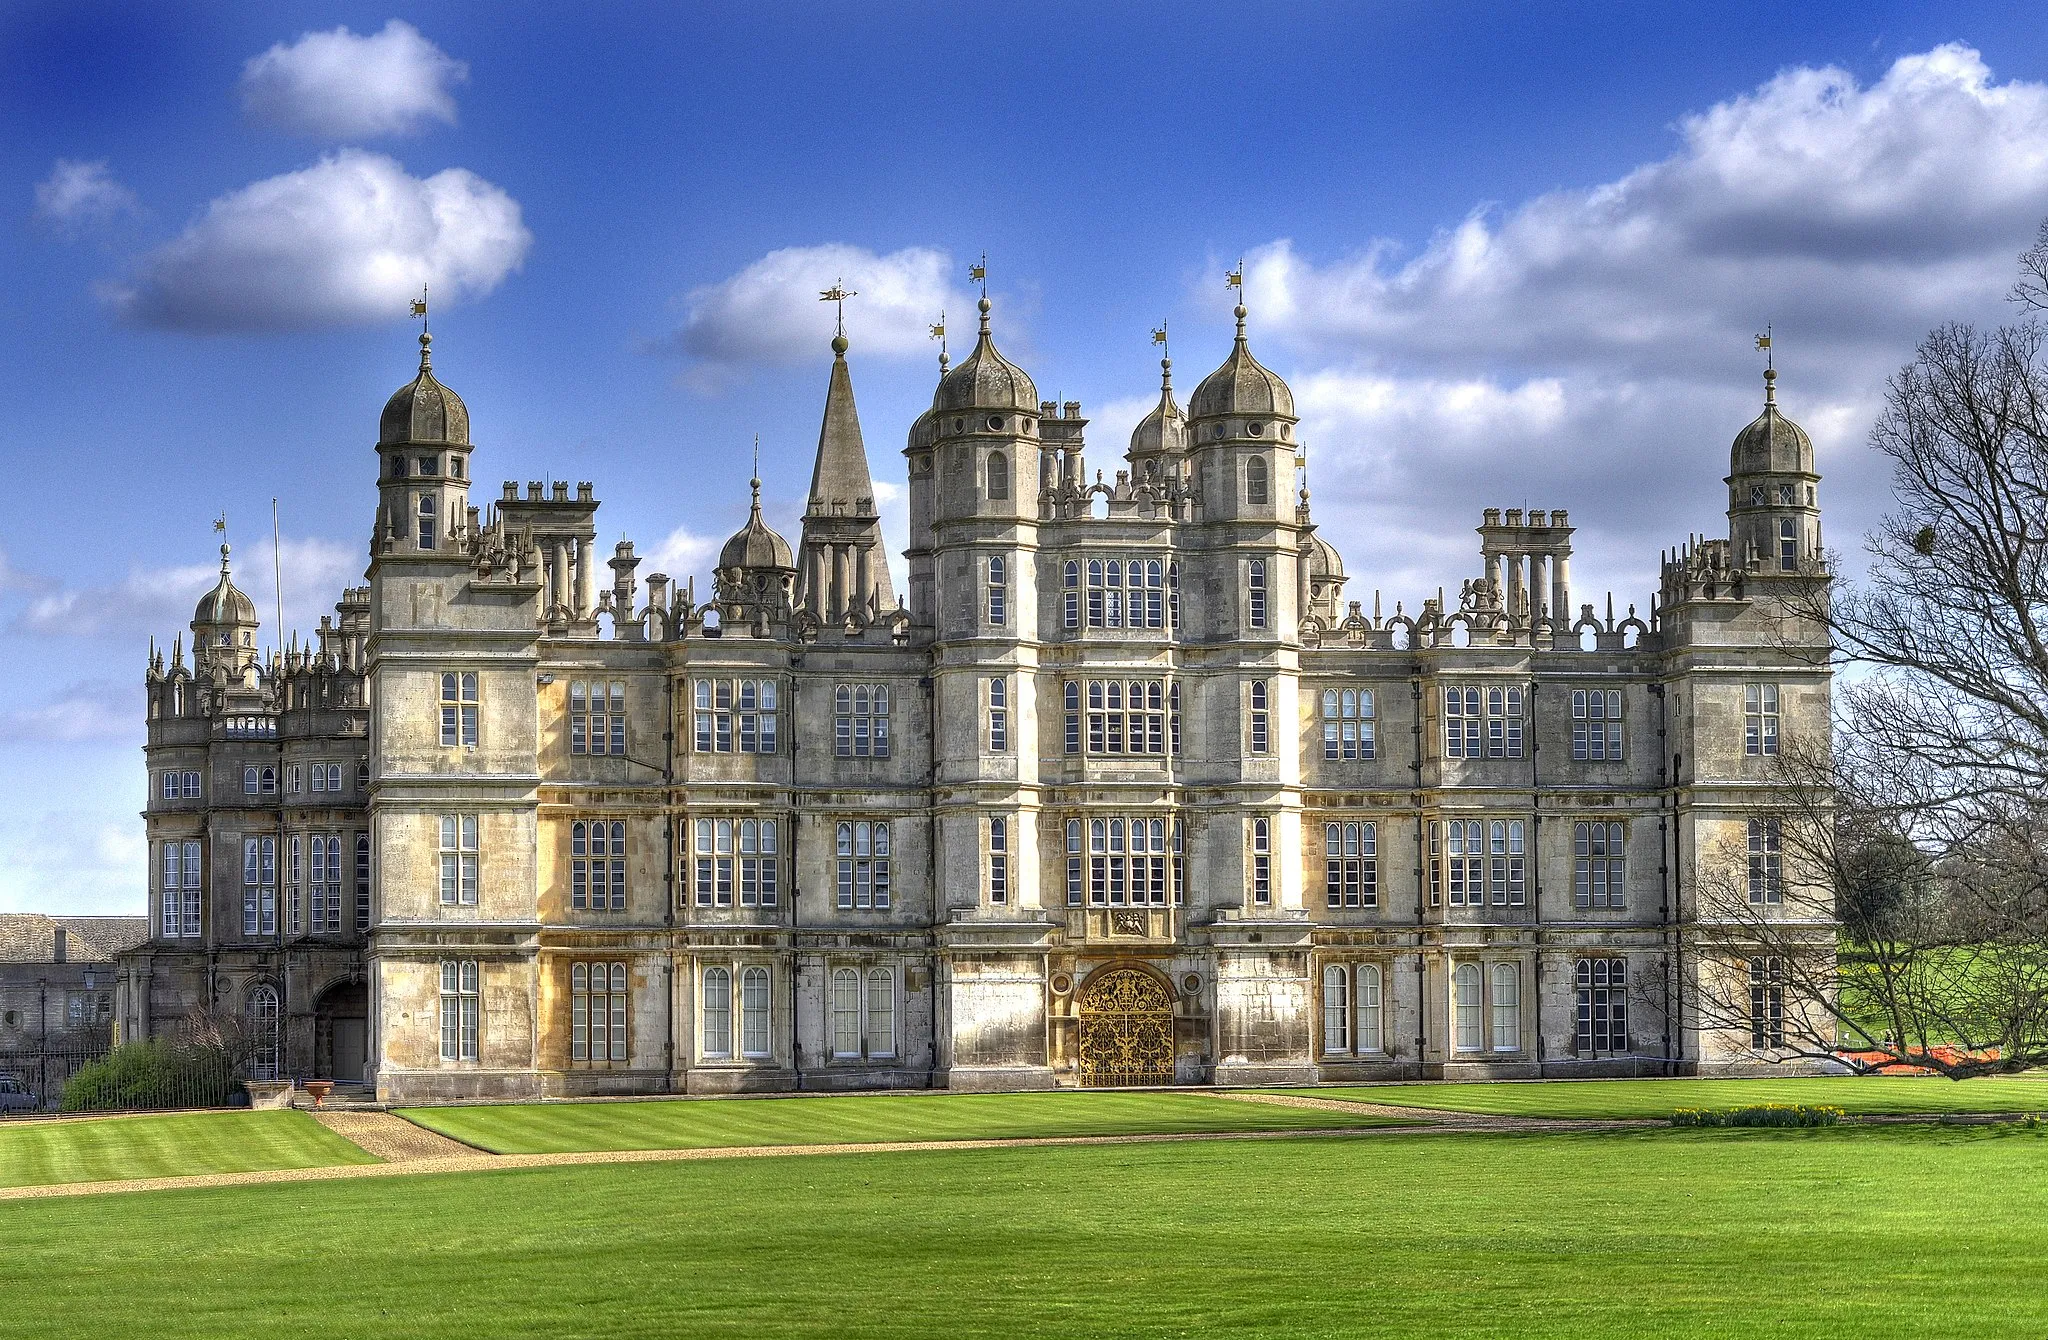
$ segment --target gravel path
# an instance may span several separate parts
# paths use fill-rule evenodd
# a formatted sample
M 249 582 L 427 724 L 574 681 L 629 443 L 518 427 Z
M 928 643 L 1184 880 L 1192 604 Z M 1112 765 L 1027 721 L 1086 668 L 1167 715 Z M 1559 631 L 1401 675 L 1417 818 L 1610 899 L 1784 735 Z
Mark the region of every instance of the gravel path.
M 1668 1119 L 1595 1119 L 1534 1118 L 1407 1107 L 1300 1095 L 1245 1092 L 1219 1092 L 1216 1096 L 1236 1101 L 1335 1111 L 1424 1123 L 1423 1129 L 1475 1132 L 1515 1132 L 1554 1133 L 1562 1131 L 1594 1131 L 1669 1126 Z
M 308 1113 L 315 1121 L 386 1163 L 473 1157 L 484 1152 L 387 1112 L 357 1112 L 316 1110 Z

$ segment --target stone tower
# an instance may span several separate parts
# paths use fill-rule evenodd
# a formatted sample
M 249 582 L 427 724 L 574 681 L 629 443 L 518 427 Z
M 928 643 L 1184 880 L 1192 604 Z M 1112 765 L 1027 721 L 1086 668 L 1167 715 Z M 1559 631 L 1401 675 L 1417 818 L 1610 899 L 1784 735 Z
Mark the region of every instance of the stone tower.
M 1765 403 L 1762 413 L 1736 436 L 1731 449 L 1731 473 L 1725 481 L 1729 487 L 1729 533 L 1732 564 L 1750 575 L 1794 574 L 1816 570 L 1823 564 L 1814 448 L 1807 432 L 1780 412 L 1775 399 L 1775 368 L 1765 371 Z
M 433 377 L 430 352 L 431 336 L 422 332 L 419 374 L 390 398 L 381 415 L 379 442 L 379 513 L 372 554 L 432 552 L 450 549 L 450 536 L 468 530 L 469 416 L 463 400 Z

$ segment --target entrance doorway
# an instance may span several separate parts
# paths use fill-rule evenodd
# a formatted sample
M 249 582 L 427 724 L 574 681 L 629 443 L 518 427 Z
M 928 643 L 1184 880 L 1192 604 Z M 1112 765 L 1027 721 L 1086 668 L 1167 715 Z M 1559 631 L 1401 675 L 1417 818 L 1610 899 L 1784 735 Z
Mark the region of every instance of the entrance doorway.
M 367 1056 L 367 990 L 362 982 L 345 982 L 335 986 L 321 997 L 316 1007 L 315 1030 L 316 1054 L 315 1074 L 343 1083 L 362 1082 Z
M 1091 1087 L 1166 1085 L 1173 1084 L 1175 1052 L 1171 994 L 1165 984 L 1149 972 L 1132 965 L 1115 965 L 1099 969 L 1085 984 L 1078 999 L 1080 1084 Z

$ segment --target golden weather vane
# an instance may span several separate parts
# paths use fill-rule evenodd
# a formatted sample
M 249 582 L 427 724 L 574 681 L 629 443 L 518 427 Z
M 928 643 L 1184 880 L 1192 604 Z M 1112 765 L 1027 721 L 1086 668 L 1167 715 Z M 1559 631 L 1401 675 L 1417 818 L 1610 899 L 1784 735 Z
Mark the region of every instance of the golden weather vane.
M 981 286 L 981 295 L 984 299 L 987 294 L 987 272 L 986 253 L 984 252 L 979 262 L 969 266 L 969 276 L 971 282 L 979 282 Z
M 1162 320 L 1161 326 L 1151 330 L 1151 342 L 1156 345 L 1162 346 L 1165 353 L 1170 357 L 1170 346 L 1168 340 L 1168 330 L 1166 321 Z
M 213 530 L 224 537 L 227 532 L 227 519 L 225 511 L 222 511 L 218 517 L 213 523 Z
M 421 319 L 424 333 L 427 325 L 428 307 L 428 285 L 422 284 L 422 297 L 410 301 L 410 309 L 411 316 Z
M 1242 259 L 1240 258 L 1235 269 L 1228 271 L 1226 277 L 1226 287 L 1238 290 L 1240 301 L 1242 300 L 1244 284 L 1243 274 L 1244 266 Z
M 845 300 L 858 296 L 857 291 L 845 290 L 842 279 L 836 281 L 832 287 L 820 293 L 820 301 L 830 301 L 837 304 L 837 334 L 844 336 L 843 308 Z
M 1774 370 L 1774 356 L 1771 332 L 1773 328 L 1767 324 L 1765 332 L 1755 336 L 1755 344 L 1756 350 L 1767 352 L 1767 369 Z
M 929 326 L 929 338 L 938 340 L 941 344 L 941 352 L 942 358 L 946 353 L 946 319 L 944 311 L 942 310 L 936 323 Z

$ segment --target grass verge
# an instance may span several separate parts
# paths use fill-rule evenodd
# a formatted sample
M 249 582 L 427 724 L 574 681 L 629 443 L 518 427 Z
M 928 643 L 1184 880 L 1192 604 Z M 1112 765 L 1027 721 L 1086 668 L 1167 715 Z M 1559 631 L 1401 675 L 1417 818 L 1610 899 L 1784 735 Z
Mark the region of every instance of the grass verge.
M 0 1187 L 374 1163 L 378 1160 L 298 1111 L 173 1114 L 0 1124 Z
M 1523 1117 L 1585 1119 L 1666 1118 L 1677 1108 L 1716 1108 L 1762 1104 L 1822 1104 L 1842 1108 L 1848 1115 L 1881 1115 L 2048 1111 L 2048 1079 L 1999 1077 L 1960 1081 L 1923 1077 L 1847 1076 L 1773 1079 L 1650 1079 L 1332 1087 L 1289 1091 L 1401 1107 Z

